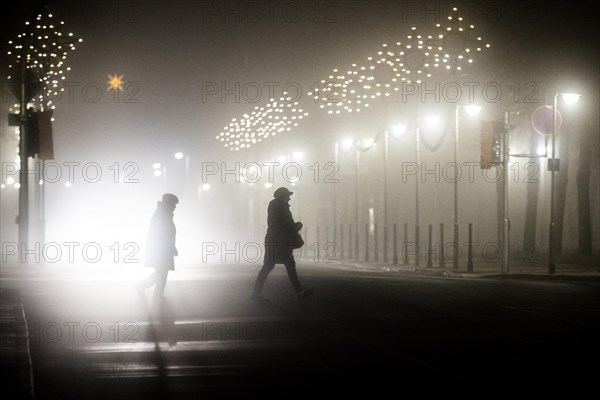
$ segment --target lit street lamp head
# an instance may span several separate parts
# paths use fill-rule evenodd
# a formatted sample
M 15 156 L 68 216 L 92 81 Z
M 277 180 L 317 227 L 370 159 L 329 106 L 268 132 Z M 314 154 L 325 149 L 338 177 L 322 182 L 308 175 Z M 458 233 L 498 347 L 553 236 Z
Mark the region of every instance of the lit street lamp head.
M 579 101 L 579 99 L 581 95 L 576 93 L 561 93 L 561 95 L 566 104 L 573 104 Z

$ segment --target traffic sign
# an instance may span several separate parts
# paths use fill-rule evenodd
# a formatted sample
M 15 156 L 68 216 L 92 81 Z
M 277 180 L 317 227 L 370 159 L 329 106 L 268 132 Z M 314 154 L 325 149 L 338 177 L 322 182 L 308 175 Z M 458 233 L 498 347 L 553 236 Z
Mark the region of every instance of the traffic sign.
M 548 105 L 544 105 L 539 107 L 532 113 L 531 120 L 532 126 L 534 130 L 540 134 L 547 135 L 552 135 L 553 117 L 553 107 Z M 556 133 L 561 128 L 562 118 L 559 110 L 557 108 L 556 113 Z

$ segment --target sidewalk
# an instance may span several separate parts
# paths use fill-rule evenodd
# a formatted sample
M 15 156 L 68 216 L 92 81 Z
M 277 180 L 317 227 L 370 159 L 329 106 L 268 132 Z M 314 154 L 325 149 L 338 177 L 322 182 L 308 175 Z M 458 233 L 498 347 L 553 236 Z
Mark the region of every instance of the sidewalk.
M 20 292 L 13 290 L 2 288 L 0 295 L 0 384 L 5 398 L 16 399 L 34 399 L 32 371 L 27 328 Z
M 512 279 L 525 279 L 563 281 L 575 281 L 596 282 L 600 284 L 600 256 L 570 256 L 566 255 L 557 259 L 554 274 L 549 274 L 548 262 L 546 258 L 530 261 L 518 261 L 510 260 L 508 274 L 501 273 L 502 267 L 500 261 L 492 262 L 481 260 L 473 260 L 473 271 L 469 272 L 467 268 L 467 260 L 460 260 L 458 268 L 454 268 L 451 260 L 447 260 L 442 269 L 438 262 L 432 262 L 429 268 L 426 259 L 421 260 L 420 265 L 416 266 L 413 258 L 406 265 L 400 261 L 395 265 L 390 258 L 387 264 L 380 261 L 372 261 L 341 260 L 337 263 L 327 265 L 336 265 L 340 267 L 346 267 L 356 270 L 389 273 L 402 273 L 444 277 L 463 278 Z

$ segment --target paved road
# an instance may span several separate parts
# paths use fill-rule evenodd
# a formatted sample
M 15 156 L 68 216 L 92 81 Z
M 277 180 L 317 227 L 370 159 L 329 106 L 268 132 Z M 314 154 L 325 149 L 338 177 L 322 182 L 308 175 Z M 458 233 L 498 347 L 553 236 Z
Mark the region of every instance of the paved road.
M 162 310 L 149 308 L 149 291 L 143 300 L 130 288 L 136 278 L 121 280 L 70 271 L 39 273 L 3 273 L 2 287 L 21 288 L 29 331 L 35 390 L 37 399 L 130 399 L 228 397 L 243 395 L 284 396 L 330 392 L 337 395 L 380 394 L 388 387 L 399 395 L 440 393 L 478 393 L 481 389 L 511 393 L 521 384 L 538 393 L 568 386 L 572 395 L 593 383 L 598 374 L 600 315 L 600 286 L 595 281 L 565 282 L 507 279 L 475 279 L 423 276 L 407 273 L 358 271 L 339 265 L 300 265 L 301 281 L 316 290 L 316 294 L 298 303 L 282 267 L 275 268 L 264 290 L 271 302 L 265 305 L 248 301 L 258 265 L 223 265 L 181 269 L 169 277 Z

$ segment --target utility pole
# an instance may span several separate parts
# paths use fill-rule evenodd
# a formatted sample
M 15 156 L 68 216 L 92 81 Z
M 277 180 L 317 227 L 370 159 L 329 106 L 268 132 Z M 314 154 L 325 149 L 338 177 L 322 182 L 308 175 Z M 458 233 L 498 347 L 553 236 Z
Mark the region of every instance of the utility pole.
M 19 246 L 24 247 L 25 249 L 29 248 L 29 181 L 28 176 L 27 131 L 27 90 L 28 86 L 27 55 L 28 46 L 24 45 L 21 50 L 20 71 L 20 105 L 19 128 L 19 156 L 20 160 L 19 183 L 19 203 L 18 226 L 18 232 Z M 31 28 L 31 22 L 30 20 L 25 38 L 26 41 L 29 37 L 29 31 Z
M 509 128 L 508 111 L 505 111 L 504 120 L 504 127 L 502 139 L 502 163 L 503 185 L 503 216 L 502 239 L 502 266 L 501 271 L 504 275 L 509 273 L 509 223 L 508 204 L 509 196 L 508 175 L 509 151 Z

